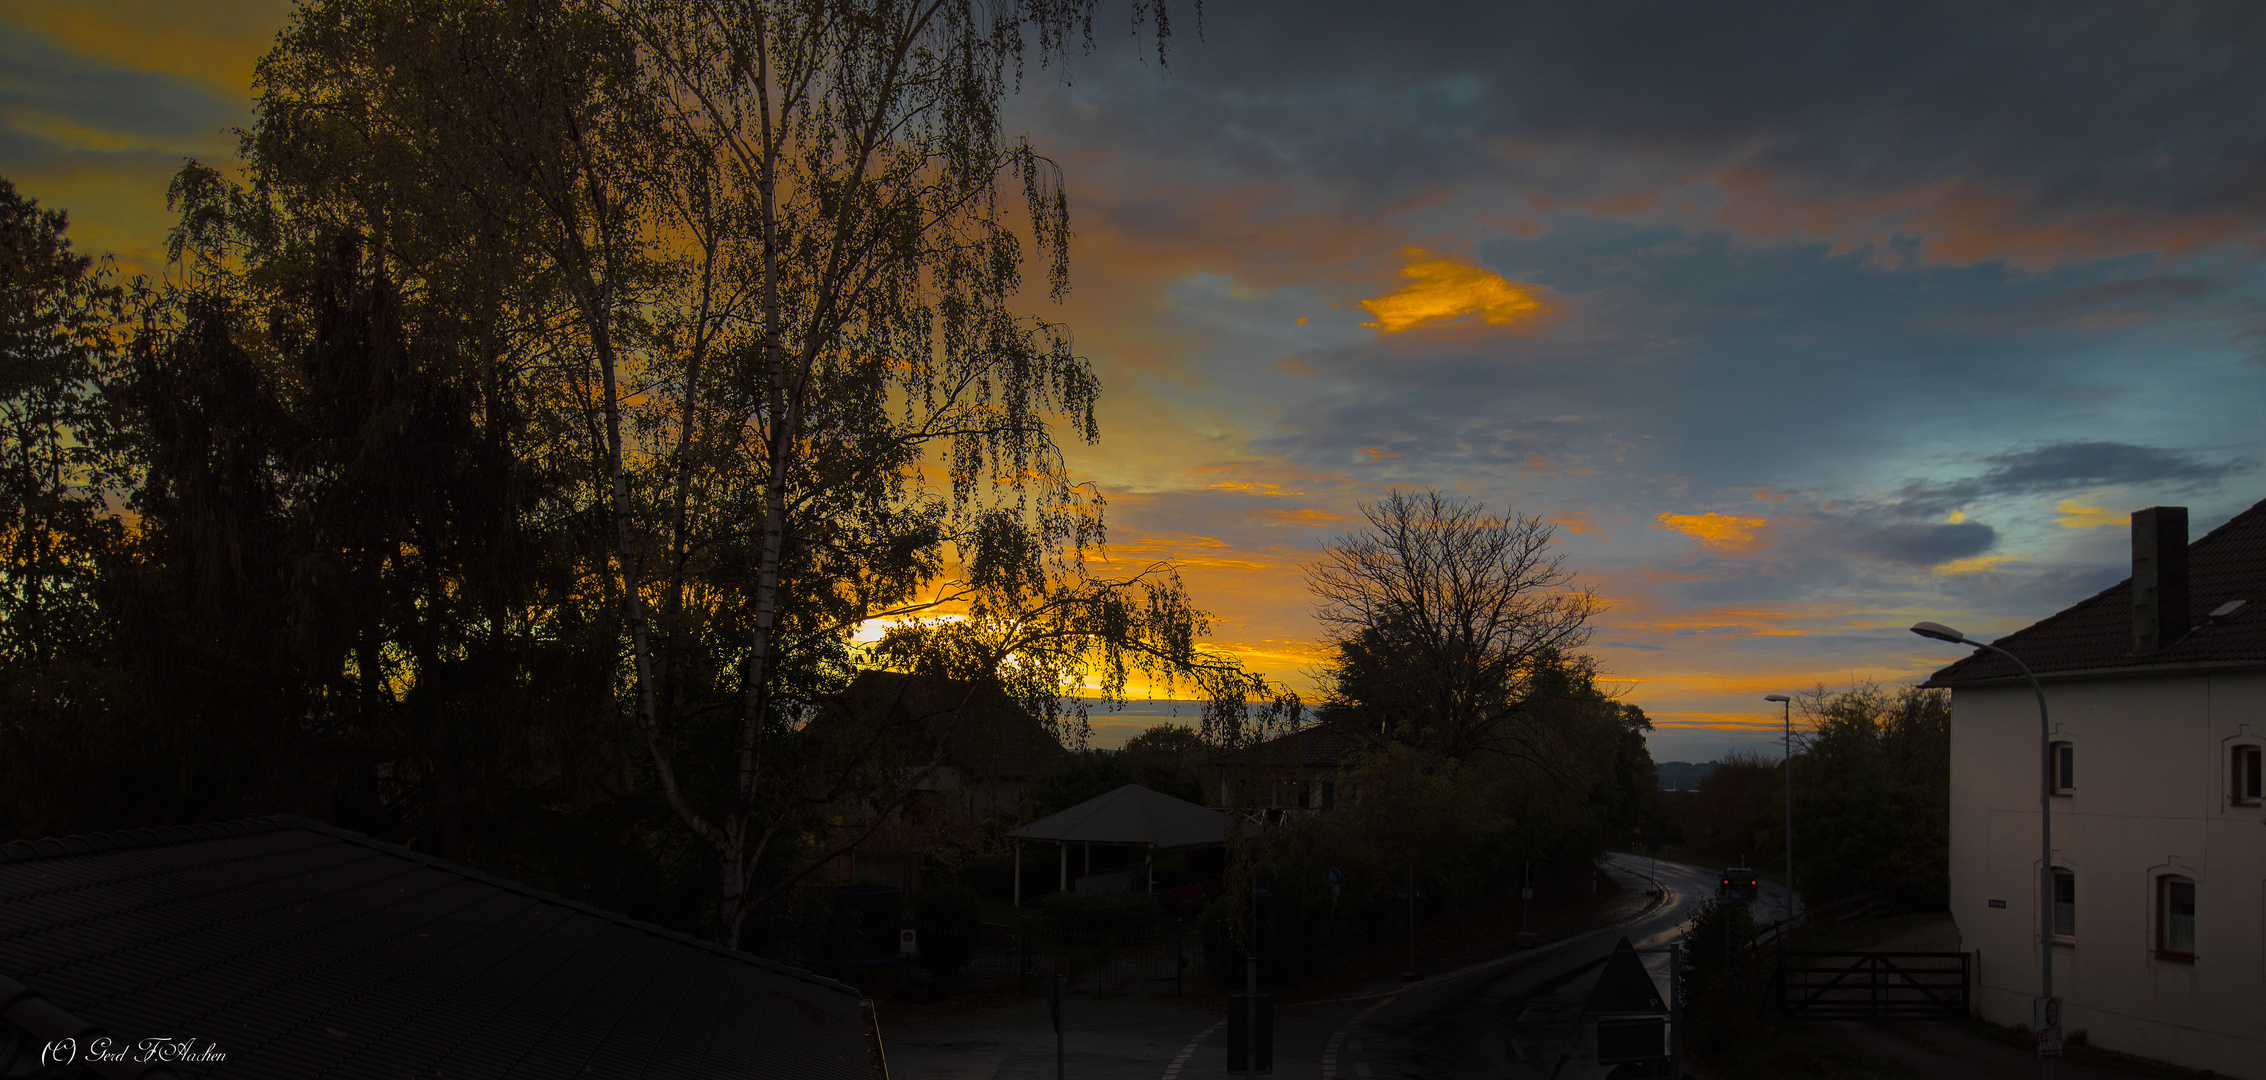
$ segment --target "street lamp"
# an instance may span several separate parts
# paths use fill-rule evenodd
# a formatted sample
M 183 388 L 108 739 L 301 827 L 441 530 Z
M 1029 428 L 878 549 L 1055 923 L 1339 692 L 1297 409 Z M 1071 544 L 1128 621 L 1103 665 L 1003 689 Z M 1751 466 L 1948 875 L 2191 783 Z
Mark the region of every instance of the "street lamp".
M 2041 1002 L 2053 999 L 2053 876 L 2050 816 L 2052 784 L 2051 771 L 2050 731 L 2046 702 L 2040 681 L 2019 657 L 1994 645 L 1971 639 L 1944 624 L 1922 621 L 1909 628 L 1914 633 L 1927 638 L 1989 650 L 2012 661 L 2030 681 L 2037 699 L 2040 718 L 2040 760 L 2041 858 L 2039 894 L 2041 945 Z M 2043 1075 L 2050 1080 L 2053 1074 L 2053 1057 L 2043 1057 Z
M 1792 828 L 1791 753 L 1790 696 L 1773 694 L 1765 697 L 1766 702 L 1781 703 L 1785 727 L 1784 750 L 1786 821 L 1786 853 L 1785 866 L 1787 899 L 1786 908 L 1786 917 L 1790 926 L 1795 910 Z

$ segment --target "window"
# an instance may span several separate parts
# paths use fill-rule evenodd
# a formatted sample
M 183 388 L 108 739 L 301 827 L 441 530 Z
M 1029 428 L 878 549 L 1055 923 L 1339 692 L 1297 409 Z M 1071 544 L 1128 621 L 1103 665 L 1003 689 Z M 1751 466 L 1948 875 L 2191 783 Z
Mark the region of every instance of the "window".
M 2191 879 L 2173 874 L 2158 878 L 2158 955 L 2161 959 L 2189 961 L 2194 960 L 2195 947 L 2196 883 Z
M 2257 805 L 2266 794 L 2266 770 L 2261 768 L 2266 765 L 2266 749 L 2256 745 L 2238 745 L 2231 749 L 2231 798 L 2236 805 Z
M 2072 937 L 2076 936 L 2075 921 L 2075 898 L 2074 873 L 2066 869 L 2056 868 L 2053 872 L 2053 932 L 2058 937 Z
M 2068 742 L 2055 742 L 2050 744 L 2051 784 L 2053 793 L 2061 795 L 2072 794 L 2074 789 L 2074 745 Z

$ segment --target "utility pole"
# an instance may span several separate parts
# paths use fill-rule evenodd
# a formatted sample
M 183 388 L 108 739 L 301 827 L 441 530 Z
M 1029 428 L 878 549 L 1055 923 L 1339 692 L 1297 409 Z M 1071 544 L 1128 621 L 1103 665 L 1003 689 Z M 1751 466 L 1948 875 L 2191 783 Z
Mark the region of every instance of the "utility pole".
M 1795 912 L 1796 904 L 1794 886 L 1792 794 L 1791 789 L 1791 744 L 1790 699 L 1787 695 L 1767 695 L 1765 701 L 1782 703 L 1782 716 L 1784 723 L 1784 751 L 1786 831 L 1785 886 L 1787 894 L 1786 917 L 1790 922 Z

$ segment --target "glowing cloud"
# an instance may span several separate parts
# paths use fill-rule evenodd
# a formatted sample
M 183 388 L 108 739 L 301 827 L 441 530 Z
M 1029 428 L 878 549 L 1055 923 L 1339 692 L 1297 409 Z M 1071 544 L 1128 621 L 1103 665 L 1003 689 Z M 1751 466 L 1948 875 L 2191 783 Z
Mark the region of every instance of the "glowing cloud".
M 1754 532 L 1767 524 L 1767 519 L 1709 512 L 1697 515 L 1659 514 L 1655 528 L 1665 528 L 1698 538 L 1708 549 L 1725 554 L 1739 554 L 1759 549 L 1761 545 Z
M 2074 500 L 2065 499 L 2059 502 L 2056 512 L 2063 516 L 2057 519 L 2057 524 L 2070 528 L 2091 528 L 2124 523 L 2127 518 L 2104 508 L 2080 505 Z
M 1939 576 L 1955 576 L 1988 572 L 2007 562 L 2015 561 L 2018 557 L 2013 555 L 1985 555 L 1951 561 L 1935 566 L 1932 571 Z
M 1377 320 L 1361 324 L 1391 334 L 1476 314 L 1488 325 L 1514 325 L 1530 321 L 1553 311 L 1539 287 L 1509 281 L 1478 266 L 1428 258 L 1431 253 L 1419 248 L 1408 248 L 1403 253 L 1411 262 L 1401 273 L 1411 282 L 1396 293 L 1360 302 Z
M 1548 523 L 1573 534 L 1583 534 L 1599 532 L 1603 528 L 1595 523 L 1593 513 L 1589 511 L 1570 511 L 1556 513 L 1547 519 Z

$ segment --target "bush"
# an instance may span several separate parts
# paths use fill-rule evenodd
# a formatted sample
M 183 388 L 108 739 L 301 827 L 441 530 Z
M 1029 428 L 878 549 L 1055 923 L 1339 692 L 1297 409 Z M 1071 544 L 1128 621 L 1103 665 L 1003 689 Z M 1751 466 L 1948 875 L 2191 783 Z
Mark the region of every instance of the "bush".
M 1142 893 L 1058 892 L 1046 896 L 1041 903 L 1042 917 L 1046 930 L 1059 941 L 1093 945 L 1110 945 L 1152 939 L 1162 926 L 1162 909 L 1154 896 Z
M 980 906 L 975 892 L 961 885 L 947 884 L 925 890 L 915 903 L 915 924 L 919 945 L 919 964 L 939 978 L 957 974 L 972 959 L 981 931 Z
M 1750 1049 L 1767 1030 L 1760 1015 L 1772 975 L 1768 958 L 1750 945 L 1755 927 L 1746 904 L 1717 897 L 1706 901 L 1683 940 L 1683 1010 L 1690 1031 L 1686 1044 L 1703 1055 L 1734 1057 Z

